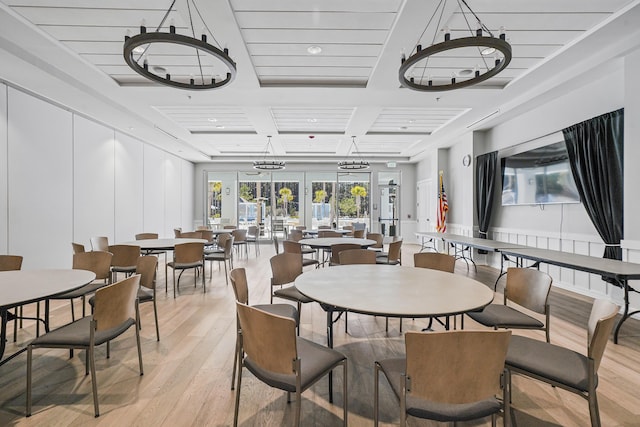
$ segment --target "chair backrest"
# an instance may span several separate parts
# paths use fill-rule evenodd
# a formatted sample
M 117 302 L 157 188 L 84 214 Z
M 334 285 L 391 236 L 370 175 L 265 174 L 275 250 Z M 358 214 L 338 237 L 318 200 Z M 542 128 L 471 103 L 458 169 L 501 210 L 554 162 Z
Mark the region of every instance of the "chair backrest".
M 93 251 L 108 251 L 108 238 L 103 236 L 94 236 L 96 237 L 91 237 L 90 240 L 91 246 Z
M 230 225 L 225 225 L 224 224 L 223 229 L 227 229 L 232 230 L 236 229 L 236 226 L 234 225 L 232 225 L 228 224 Z
M 194 242 L 190 242 L 188 243 L 183 243 L 175 245 L 174 256 L 174 261 L 177 263 L 192 263 L 202 261 L 204 252 L 204 243 Z
M 383 247 L 383 235 L 379 233 L 366 233 L 366 238 L 371 240 L 375 240 L 377 242 L 373 245 L 369 247 L 371 248 L 382 249 Z
M 283 253 L 275 256 L 270 259 L 272 273 L 271 286 L 288 284 L 294 282 L 295 280 L 303 271 L 302 257 L 298 254 L 287 253 Z
M 158 233 L 140 233 L 135 235 L 135 239 L 138 240 L 143 240 L 158 239 L 159 236 Z
M 388 253 L 388 261 L 390 262 L 395 261 L 399 261 L 401 256 L 401 251 L 402 239 L 401 239 L 394 241 L 389 244 Z
M 288 240 L 284 240 L 282 243 L 283 248 L 283 252 L 286 253 L 302 254 L 301 246 L 299 242 Z
M 85 245 L 73 242 L 71 243 L 72 245 L 73 253 L 81 253 L 86 251 L 84 246 Z
M 23 256 L 15 255 L 0 255 L 0 271 L 9 271 L 20 270 L 23 260 Z
M 306 226 L 302 225 L 299 225 L 295 227 L 296 230 L 300 230 L 302 231 L 306 230 Z
M 273 241 L 276 255 L 280 253 L 279 244 L 277 237 L 278 236 L 273 235 Z
M 318 230 L 330 230 L 331 228 L 331 226 L 327 225 L 320 225 L 316 228 L 318 228 Z
M 298 360 L 296 341 L 296 325 L 293 319 L 272 314 L 263 311 L 240 303 L 236 303 L 237 311 L 242 332 L 242 343 L 244 351 L 253 364 L 268 372 L 289 375 L 295 374 L 293 361 Z
M 202 234 L 201 231 L 192 231 L 188 232 L 181 232 L 180 238 L 189 238 L 198 239 L 202 238 Z
M 339 253 L 339 265 L 364 264 L 376 264 L 376 252 L 365 249 L 357 248 L 359 249 L 352 249 L 344 250 Z
M 140 275 L 135 275 L 123 280 L 99 289 L 95 292 L 93 319 L 96 323 L 96 330 L 97 332 L 114 328 L 121 325 L 131 319 L 136 320 L 136 306 L 137 294 L 140 281 Z
M 249 304 L 248 286 L 245 268 L 234 268 L 229 274 L 234 292 L 235 296 L 237 302 L 244 304 Z
M 422 252 L 414 254 L 414 267 L 424 268 L 443 271 L 453 273 L 455 269 L 455 264 L 456 260 L 454 256 L 448 254 L 432 252 Z
M 492 331 L 479 331 L 460 330 L 440 332 L 405 332 L 406 356 L 406 372 L 408 395 L 428 400 L 442 403 L 459 404 L 475 402 L 489 398 L 499 393 L 511 331 L 506 330 Z
M 618 314 L 619 308 L 617 305 L 609 301 L 601 299 L 596 299 L 593 304 L 587 327 L 588 333 L 588 357 L 594 360 L 594 368 L 597 373 L 605 349 L 615 322 L 616 315 Z
M 111 273 L 110 268 L 113 255 L 112 253 L 103 251 L 93 251 L 91 252 L 87 252 L 74 254 L 72 268 L 74 269 L 87 270 L 93 272 L 96 276 L 96 280 L 110 279 Z
M 551 276 L 538 270 L 529 268 L 512 268 L 507 269 L 507 276 L 504 294 L 504 299 L 505 305 L 508 299 L 521 306 L 538 313 L 545 314 L 547 310 L 549 293 L 551 288 L 552 280 Z
M 158 262 L 157 257 L 153 256 L 142 256 L 137 259 L 136 266 L 136 274 L 140 274 L 140 286 L 150 289 L 155 289 L 155 281 L 156 269 Z
M 224 255 L 226 259 L 230 259 L 232 257 L 233 251 L 233 247 L 235 240 L 234 236 L 233 236 L 229 234 L 225 240 L 224 241 L 223 250 L 224 248 Z
M 111 252 L 113 255 L 111 262 L 111 266 L 126 267 L 131 267 L 136 266 L 137 260 L 140 256 L 140 246 L 128 245 L 112 245 L 108 247 L 108 252 Z
M 234 243 L 246 242 L 247 230 L 245 229 L 234 229 L 231 234 L 234 238 Z
M 365 234 L 365 230 L 363 229 L 361 230 L 354 230 L 353 233 L 353 237 L 356 238 L 364 238 Z
M 176 238 L 180 238 L 182 234 L 182 229 L 180 228 L 174 228 L 174 237 Z
M 332 230 L 319 230 L 318 233 L 318 237 L 321 238 L 327 238 L 342 237 L 342 234 Z
M 331 245 L 331 258 L 330 262 L 335 265 L 339 265 L 340 263 L 339 255 L 342 251 L 354 249 L 361 249 L 361 246 L 353 243 L 341 243 L 337 244 Z
M 295 242 L 297 242 L 303 239 L 303 231 L 299 229 L 293 229 L 289 231 L 289 239 Z
M 212 230 L 206 229 L 202 230 L 199 230 L 199 231 L 201 235 L 200 237 L 208 242 L 213 242 L 214 238 L 214 234 Z
M 211 229 L 209 227 L 205 225 L 200 225 L 202 226 L 197 226 L 196 231 L 203 231 Z
M 247 236 L 249 236 L 253 238 L 257 238 L 259 233 L 258 227 L 254 225 L 250 226 L 249 226 L 247 230 Z

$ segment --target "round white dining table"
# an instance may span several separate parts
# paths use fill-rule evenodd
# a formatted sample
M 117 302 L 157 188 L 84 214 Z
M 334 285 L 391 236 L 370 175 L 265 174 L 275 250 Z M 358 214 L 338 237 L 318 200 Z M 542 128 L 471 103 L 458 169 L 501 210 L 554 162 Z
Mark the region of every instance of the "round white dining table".
M 6 329 L 8 310 L 14 307 L 34 302 L 38 302 L 59 294 L 74 290 L 92 282 L 95 278 L 95 274 L 91 271 L 72 269 L 44 269 L 42 270 L 20 270 L 0 272 L 0 316 L 2 320 L 0 335 L 0 361 L 3 357 L 6 343 Z M 2 361 L 5 363 L 23 350 Z
M 299 276 L 295 281 L 295 286 L 301 293 L 322 304 L 327 312 L 327 326 L 329 347 L 333 346 L 333 312 L 349 312 L 388 317 L 426 318 L 455 315 L 482 309 L 493 301 L 494 292 L 482 283 L 465 276 L 431 269 L 386 265 L 346 265 L 308 271 Z

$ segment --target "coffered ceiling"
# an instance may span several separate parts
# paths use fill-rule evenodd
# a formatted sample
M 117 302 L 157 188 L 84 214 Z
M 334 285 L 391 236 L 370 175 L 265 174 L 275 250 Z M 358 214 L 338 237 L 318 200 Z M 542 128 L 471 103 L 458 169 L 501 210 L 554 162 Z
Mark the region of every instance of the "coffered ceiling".
M 122 51 L 125 34 L 137 34 L 142 20 L 151 32 L 159 25 L 172 2 L 165 0 L 55 0 L 0 0 L 0 79 L 30 90 L 193 162 L 249 160 L 263 153 L 269 135 L 278 157 L 307 161 L 315 159 L 343 159 L 355 135 L 359 151 L 371 161 L 417 161 L 430 146 L 447 147 L 466 131 L 490 127 L 517 110 L 531 107 L 538 98 L 569 90 L 580 82 L 607 74 L 607 64 L 639 45 L 640 4 L 638 0 L 466 0 L 492 33 L 504 27 L 513 50 L 513 61 L 503 73 L 475 87 L 447 92 L 425 93 L 401 88 L 398 79 L 401 51 L 409 54 L 417 43 L 427 46 L 442 36 L 441 27 L 449 27 L 453 39 L 469 33 L 469 16 L 461 13 L 456 0 L 449 0 L 441 17 L 426 25 L 440 1 L 412 0 L 187 0 L 176 0 L 163 29 L 172 22 L 180 33 L 211 31 L 210 43 L 228 48 L 239 69 L 235 80 L 224 88 L 208 91 L 186 91 L 152 84 L 131 70 L 124 61 Z M 192 51 L 176 52 L 156 47 L 148 56 L 150 67 L 159 64 L 174 76 L 200 75 Z M 454 51 L 433 60 L 430 72 L 448 79 L 469 69 L 468 52 Z M 213 77 L 227 73 L 216 61 L 204 61 L 204 73 Z M 417 67 L 412 72 L 419 76 L 427 72 Z

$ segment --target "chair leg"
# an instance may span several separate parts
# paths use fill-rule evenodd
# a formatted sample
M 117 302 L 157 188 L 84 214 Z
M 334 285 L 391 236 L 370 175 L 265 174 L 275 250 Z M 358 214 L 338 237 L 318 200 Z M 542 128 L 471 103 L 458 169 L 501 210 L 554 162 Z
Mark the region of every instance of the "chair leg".
M 226 260 L 221 261 L 223 262 L 225 271 L 225 276 L 226 284 L 228 287 L 228 275 L 227 264 Z
M 295 420 L 295 426 L 298 427 L 300 426 L 301 410 L 301 392 L 298 388 L 296 391 L 296 399 Z
M 176 298 L 176 284 L 175 269 L 173 269 L 173 288 L 174 298 Z
M 379 379 L 379 374 L 380 366 L 376 361 L 374 364 L 374 406 L 373 410 L 374 414 L 373 413 L 374 419 L 374 427 L 378 427 L 379 421 L 379 383 L 378 385 Z
M 589 408 L 591 423 L 591 427 L 600 427 L 601 425 L 598 405 L 596 391 L 591 389 L 588 396 Z
M 299 300 L 297 303 L 297 307 L 299 319 L 298 322 L 297 334 L 299 337 L 300 333 L 300 327 L 301 309 L 301 303 Z
M 234 362 L 232 374 L 231 385 L 231 390 L 234 390 L 235 386 L 236 372 L 238 366 L 237 366 L 239 361 L 240 343 L 238 335 L 236 337 L 236 341 L 234 357 Z
M 156 327 L 157 341 L 160 341 L 159 329 L 158 318 L 157 307 L 155 297 L 155 293 L 154 295 L 153 303 L 154 309 L 155 325 Z
M 140 336 L 139 331 L 137 328 L 133 328 L 135 329 L 136 336 L 136 340 L 138 355 L 140 372 L 140 376 L 144 375 L 143 366 L 141 347 Z M 136 316 L 138 320 L 140 318 L 139 309 L 138 303 L 136 303 Z
M 99 417 L 99 408 L 97 391 L 97 387 L 95 365 L 95 361 L 94 346 L 95 345 L 91 344 L 88 349 L 91 374 L 92 387 L 94 404 L 95 418 Z M 108 346 L 108 341 L 107 344 Z
M 26 416 L 29 417 L 31 416 L 32 392 L 32 347 L 30 344 L 27 348 L 27 381 L 26 404 Z
M 239 406 L 240 400 L 241 383 L 242 377 L 242 361 L 241 359 L 238 368 L 237 383 L 237 387 L 235 403 L 234 414 L 234 427 L 237 427 L 238 423 Z
M 348 375 L 348 365 L 347 360 L 343 360 L 343 367 L 343 423 L 344 427 L 347 427 L 348 423 L 348 400 L 347 395 L 348 389 L 347 385 Z

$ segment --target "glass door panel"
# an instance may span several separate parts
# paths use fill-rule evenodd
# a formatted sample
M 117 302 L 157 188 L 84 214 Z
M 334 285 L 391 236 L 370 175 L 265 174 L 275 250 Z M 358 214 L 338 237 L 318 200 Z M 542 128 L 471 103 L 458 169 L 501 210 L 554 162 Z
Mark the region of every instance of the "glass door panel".
M 265 224 L 265 220 L 270 218 L 271 199 L 271 172 L 255 172 L 240 172 L 238 175 L 238 221 L 239 227 L 245 229 L 250 226 L 254 225 L 259 227 L 259 236 L 271 237 L 268 233 L 269 229 Z
M 236 206 L 235 199 L 237 174 L 234 172 L 206 172 L 206 186 L 207 196 L 205 200 L 204 224 L 212 228 L 221 228 L 225 225 L 236 224 Z
M 364 223 L 370 231 L 370 172 L 338 172 L 338 178 L 337 204 L 338 218 L 337 225 L 339 228 L 354 223 Z
M 307 183 L 311 183 L 310 184 L 306 199 L 307 203 L 311 208 L 308 214 L 311 218 L 311 223 L 306 225 L 312 229 L 317 229 L 319 225 L 331 226 L 336 222 L 337 218 L 335 205 L 336 199 L 335 195 L 337 190 L 336 175 L 334 172 L 308 172 L 306 176 Z
M 301 193 L 304 189 L 304 173 L 296 172 L 273 172 L 272 179 L 271 193 L 273 202 L 271 211 L 272 217 L 272 231 L 275 233 L 282 233 L 285 238 L 289 229 L 296 226 L 304 224 L 304 199 Z
M 399 209 L 400 203 L 400 191 L 399 187 L 400 177 L 400 172 L 380 172 L 378 175 L 378 186 L 380 193 L 380 208 L 378 221 L 379 221 L 381 234 L 392 237 L 401 235 L 400 230 L 400 223 L 399 219 L 400 215 Z

